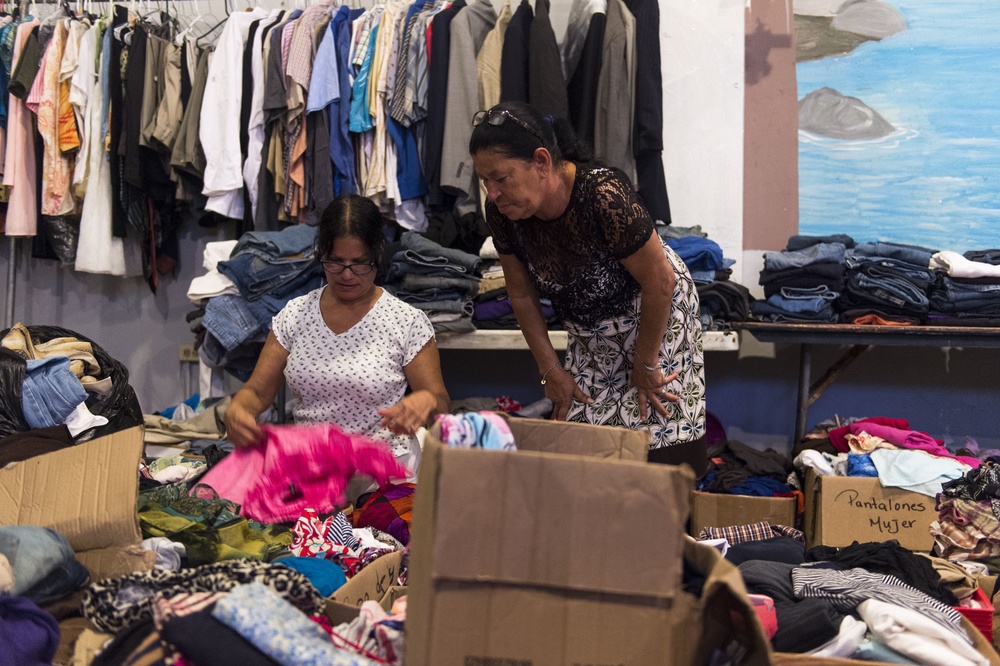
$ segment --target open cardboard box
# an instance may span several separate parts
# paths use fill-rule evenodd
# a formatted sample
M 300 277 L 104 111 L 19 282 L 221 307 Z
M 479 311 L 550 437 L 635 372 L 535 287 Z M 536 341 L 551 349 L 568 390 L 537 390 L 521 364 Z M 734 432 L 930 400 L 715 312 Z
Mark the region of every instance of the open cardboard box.
M 510 420 L 519 451 L 505 452 L 446 448 L 433 429 L 426 440 L 415 500 L 407 617 L 407 664 L 418 666 L 482 663 L 683 665 L 708 662 L 707 655 L 716 648 L 744 654 L 746 664 L 769 664 L 769 648 L 736 570 L 712 549 L 688 542 L 683 533 L 693 481 L 690 469 L 644 463 L 648 441 L 644 433 L 557 422 Z M 700 599 L 682 589 L 682 557 L 686 555 L 708 578 Z
M 138 466 L 143 450 L 143 426 L 136 426 L 71 447 L 9 465 L 0 470 L 0 525 L 32 525 L 51 528 L 65 537 L 75 551 L 77 559 L 89 570 L 94 580 L 151 569 L 156 555 L 142 549 L 137 513 Z
M 705 527 L 725 527 L 751 524 L 766 521 L 773 525 L 795 526 L 797 500 L 793 497 L 761 497 L 727 494 L 708 493 L 695 491 L 691 497 L 691 518 L 689 526 L 689 535 L 696 537 Z
M 862 543 L 895 540 L 908 550 L 928 552 L 932 549 L 934 541 L 929 529 L 930 525 L 937 517 L 935 498 L 902 489 L 882 486 L 877 477 L 862 477 L 819 476 L 812 470 L 808 470 L 805 482 L 806 509 L 805 516 L 805 531 L 808 547 L 823 545 L 839 547 L 850 546 L 855 540 Z

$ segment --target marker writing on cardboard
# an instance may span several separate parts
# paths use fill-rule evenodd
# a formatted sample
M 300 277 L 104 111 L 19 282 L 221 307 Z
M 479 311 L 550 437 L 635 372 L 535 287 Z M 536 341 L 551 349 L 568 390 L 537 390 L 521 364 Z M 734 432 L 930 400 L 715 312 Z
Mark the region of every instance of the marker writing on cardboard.
M 886 517 L 868 515 L 869 526 L 878 529 L 880 533 L 897 534 L 900 530 L 913 528 L 917 521 L 908 519 L 900 519 L 892 515 L 902 511 L 908 511 L 920 513 L 924 512 L 926 508 L 923 503 L 911 503 L 889 498 L 877 499 L 873 497 L 861 499 L 857 490 L 847 489 L 838 494 L 835 498 L 835 503 L 841 503 L 843 498 L 850 507 L 863 510 L 880 512 L 891 515 Z

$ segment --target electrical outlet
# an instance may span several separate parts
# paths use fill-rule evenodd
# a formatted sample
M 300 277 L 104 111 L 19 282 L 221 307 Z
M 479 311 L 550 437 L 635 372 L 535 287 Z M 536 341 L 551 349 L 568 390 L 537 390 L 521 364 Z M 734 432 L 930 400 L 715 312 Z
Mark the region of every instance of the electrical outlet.
M 180 344 L 179 357 L 181 362 L 190 362 L 194 363 L 199 361 L 199 355 L 193 344 Z

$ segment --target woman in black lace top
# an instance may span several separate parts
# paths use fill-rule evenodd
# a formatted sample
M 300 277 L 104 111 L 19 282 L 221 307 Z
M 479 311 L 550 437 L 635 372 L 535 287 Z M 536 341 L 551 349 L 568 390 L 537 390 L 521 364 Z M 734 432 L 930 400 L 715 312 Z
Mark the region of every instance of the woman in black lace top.
M 585 156 L 566 121 L 544 116 L 525 103 L 505 102 L 475 115 L 469 152 L 487 193 L 486 216 L 504 272 L 508 293 L 522 331 L 538 365 L 547 397 L 553 401 L 555 419 L 651 430 L 650 460 L 672 463 L 688 462 L 699 475 L 705 470 L 705 391 L 702 339 L 696 290 L 685 265 L 656 235 L 653 223 L 626 176 L 619 170 L 597 166 Z M 570 334 L 565 362 L 560 365 L 541 314 L 540 297 L 550 299 Z

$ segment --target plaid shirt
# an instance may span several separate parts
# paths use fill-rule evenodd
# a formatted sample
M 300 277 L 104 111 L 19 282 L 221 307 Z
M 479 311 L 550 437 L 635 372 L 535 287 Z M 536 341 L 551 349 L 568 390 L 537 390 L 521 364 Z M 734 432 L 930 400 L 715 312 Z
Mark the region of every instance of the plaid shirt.
M 751 541 L 757 541 L 769 539 L 778 536 L 785 536 L 804 543 L 804 535 L 801 531 L 789 526 L 772 526 L 767 520 L 752 524 L 723 527 L 704 527 L 696 539 L 701 540 L 721 538 L 726 539 L 731 545 Z
M 939 519 L 931 524 L 930 531 L 935 540 L 935 551 L 940 557 L 955 561 L 989 558 L 1000 556 L 1000 524 L 993 513 L 990 502 L 986 501 L 974 501 L 940 494 L 938 500 Z

